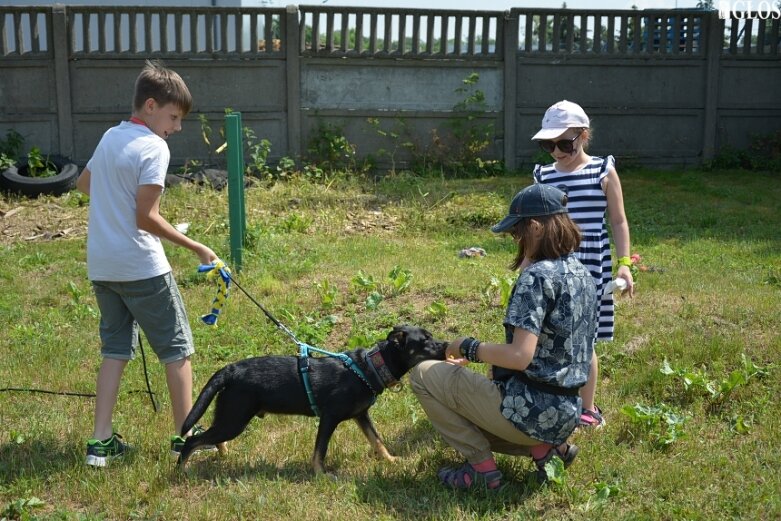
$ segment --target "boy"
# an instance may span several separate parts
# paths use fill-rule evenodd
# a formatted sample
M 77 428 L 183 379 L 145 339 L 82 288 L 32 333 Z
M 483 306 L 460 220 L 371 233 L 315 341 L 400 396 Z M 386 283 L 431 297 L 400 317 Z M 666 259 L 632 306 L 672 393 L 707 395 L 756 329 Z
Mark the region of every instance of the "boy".
M 132 118 L 106 131 L 77 182 L 77 189 L 90 196 L 87 249 L 87 267 L 101 315 L 100 328 L 102 362 L 97 379 L 94 432 L 87 444 L 86 465 L 104 467 L 111 460 L 124 454 L 129 447 L 113 429 L 112 417 L 124 368 L 134 355 L 137 330 L 140 326 L 159 359 L 165 366 L 167 384 L 172 404 L 175 432 L 179 433 L 182 424 L 192 405 L 192 373 L 190 357 L 194 352 L 193 340 L 183 303 L 161 243 L 161 238 L 191 250 L 202 264 L 209 264 L 218 258 L 210 248 L 183 235 L 160 215 L 159 207 L 170 156 L 166 138 L 181 130 L 181 119 L 190 111 L 193 102 L 190 93 L 181 76 L 158 63 L 147 61 L 135 84 Z M 179 436 L 171 438 L 172 451 L 176 452 L 184 442 Z

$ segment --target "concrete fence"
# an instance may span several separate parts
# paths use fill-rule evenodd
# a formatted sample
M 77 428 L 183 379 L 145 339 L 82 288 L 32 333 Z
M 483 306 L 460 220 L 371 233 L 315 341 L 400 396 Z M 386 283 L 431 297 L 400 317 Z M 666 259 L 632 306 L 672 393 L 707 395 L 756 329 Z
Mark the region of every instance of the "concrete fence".
M 290 6 L 285 9 L 56 6 L 52 7 L 0 7 L 0 140 L 10 128 L 24 134 L 27 144 L 86 163 L 104 130 L 129 115 L 134 80 L 146 58 L 159 58 L 182 75 L 194 95 L 194 113 L 204 115 L 218 128 L 226 107 L 242 112 L 244 124 L 272 143 L 271 159 L 303 156 L 322 125 L 339 128 L 362 156 L 397 147 L 367 122 L 370 118 L 389 131 L 403 122 L 405 137 L 425 149 L 435 136 L 443 135 L 457 105 L 464 101 L 463 79 L 475 72 L 480 76 L 476 87 L 485 95 L 477 122 L 494 128 L 490 154 L 512 168 L 527 165 L 537 150 L 528 138 L 536 131 L 545 108 L 561 98 L 579 102 L 591 116 L 594 130 L 592 153 L 610 153 L 637 163 L 658 166 L 696 164 L 713 157 L 722 146 L 747 147 L 752 135 L 781 131 L 781 35 L 778 21 L 755 12 L 743 19 L 720 20 L 716 12 L 697 10 L 638 11 L 519 9 L 501 12 L 310 6 Z M 207 158 L 198 123 L 191 115 L 182 133 L 171 138 L 172 163 Z

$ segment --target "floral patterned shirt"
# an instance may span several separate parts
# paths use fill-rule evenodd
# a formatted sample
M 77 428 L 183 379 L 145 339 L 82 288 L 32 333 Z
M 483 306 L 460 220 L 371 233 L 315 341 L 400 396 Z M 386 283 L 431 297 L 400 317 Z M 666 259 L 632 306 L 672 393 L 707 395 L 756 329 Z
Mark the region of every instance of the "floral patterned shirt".
M 528 267 L 519 275 L 504 320 L 507 342 L 512 343 L 514 328 L 519 327 L 538 336 L 537 347 L 531 362 L 524 372 L 526 379 L 571 391 L 574 395 L 554 394 L 524 382 L 517 372 L 494 367 L 494 377 L 502 392 L 501 413 L 520 430 L 532 438 L 551 444 L 563 444 L 577 426 L 582 402 L 575 391 L 586 383 L 593 351 L 595 321 L 597 316 L 595 285 L 592 276 L 573 253 L 554 260 L 541 260 Z

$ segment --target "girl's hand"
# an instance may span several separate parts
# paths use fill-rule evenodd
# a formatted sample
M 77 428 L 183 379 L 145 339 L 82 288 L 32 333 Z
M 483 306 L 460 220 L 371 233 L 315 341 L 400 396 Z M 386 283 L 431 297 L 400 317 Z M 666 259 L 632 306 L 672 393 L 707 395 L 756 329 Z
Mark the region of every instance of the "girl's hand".
M 462 366 L 468 365 L 469 361 L 460 354 L 460 344 L 464 341 L 466 337 L 460 337 L 450 342 L 446 350 L 445 359 L 447 362 Z
M 627 284 L 626 289 L 621 293 L 624 294 L 628 293 L 629 297 L 633 299 L 634 293 L 634 283 L 632 275 L 629 266 L 620 266 L 617 271 L 616 278 L 621 278 L 625 280 Z

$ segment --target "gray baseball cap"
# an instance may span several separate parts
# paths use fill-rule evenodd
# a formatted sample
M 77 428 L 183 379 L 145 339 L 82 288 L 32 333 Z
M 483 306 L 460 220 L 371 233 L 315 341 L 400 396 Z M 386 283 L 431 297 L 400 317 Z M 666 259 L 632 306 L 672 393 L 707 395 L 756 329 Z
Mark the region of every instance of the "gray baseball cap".
M 567 194 L 560 189 L 550 185 L 538 183 L 528 186 L 516 194 L 511 202 L 508 215 L 500 222 L 490 229 L 495 233 L 499 233 L 508 231 L 524 218 L 545 216 L 563 213 L 567 213 Z

